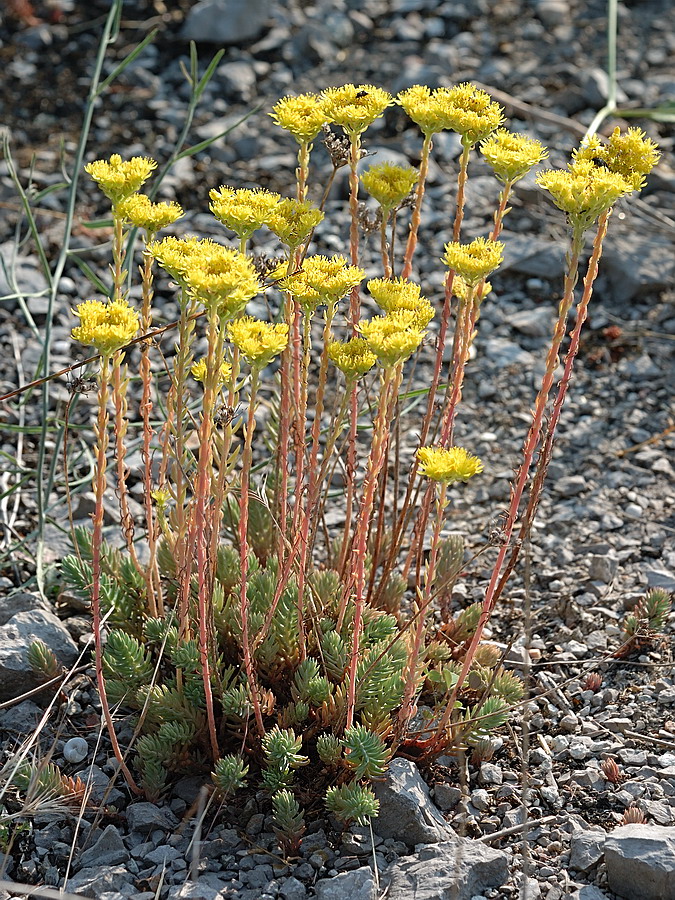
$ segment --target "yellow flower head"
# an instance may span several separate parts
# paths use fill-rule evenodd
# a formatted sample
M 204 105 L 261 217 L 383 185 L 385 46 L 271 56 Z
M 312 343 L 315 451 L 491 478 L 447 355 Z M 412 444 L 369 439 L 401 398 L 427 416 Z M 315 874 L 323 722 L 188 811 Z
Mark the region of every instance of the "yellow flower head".
M 424 337 L 424 332 L 415 327 L 415 314 L 405 310 L 399 310 L 385 316 L 373 318 L 359 324 L 358 329 L 365 339 L 370 349 L 385 369 L 405 361 L 418 349 Z
M 577 156 L 566 170 L 548 170 L 541 173 L 536 177 L 536 182 L 550 193 L 555 205 L 567 214 L 573 227 L 585 230 L 590 227 L 599 216 L 603 214 L 621 197 L 634 190 L 632 182 L 603 166 L 597 166 L 589 159 Z
M 430 302 L 422 296 L 420 286 L 414 283 L 400 278 L 396 279 L 389 279 L 380 278 L 371 280 L 366 284 L 371 295 L 386 313 L 393 313 L 404 311 L 411 314 L 411 327 L 416 330 L 424 330 L 434 316 L 434 310 Z
M 126 301 L 118 300 L 107 302 L 99 300 L 88 300 L 78 305 L 73 312 L 80 320 L 80 324 L 72 330 L 72 338 L 87 345 L 93 345 L 102 356 L 107 357 L 126 345 L 136 336 L 139 326 L 139 315 Z
M 548 156 L 548 151 L 540 142 L 525 135 L 511 132 L 504 128 L 499 128 L 481 143 L 480 151 L 498 179 L 503 183 L 512 183 L 524 177 L 534 165 L 540 162 Z
M 218 220 L 237 234 L 240 239 L 247 240 L 254 232 L 265 224 L 269 215 L 281 200 L 280 194 L 261 189 L 236 189 L 225 186 L 221 186 L 218 190 L 212 189 L 209 194 L 211 200 L 210 207 L 211 211 Z
M 413 304 L 419 301 L 421 297 L 421 287 L 416 283 L 400 278 L 389 279 L 377 278 L 367 281 L 367 288 L 372 297 L 385 312 L 391 312 L 400 308 L 409 308 Z
M 98 185 L 102 192 L 115 204 L 136 192 L 143 185 L 157 165 L 155 160 L 145 157 L 134 157 L 124 162 L 119 154 L 112 154 L 109 160 L 96 160 L 85 166 L 85 170 Z
M 482 302 L 485 298 L 492 290 L 492 286 L 490 282 L 483 282 L 479 298 L 476 291 L 477 285 L 470 287 L 464 279 L 459 275 L 455 274 L 452 284 L 452 292 L 454 296 L 461 300 L 467 300 L 471 293 L 472 299 Z
M 634 184 L 634 189 L 638 190 L 643 186 L 644 176 L 648 175 L 658 162 L 661 154 L 655 142 L 648 138 L 642 130 L 636 127 L 629 128 L 623 135 L 617 126 L 607 141 L 604 160 L 610 170 L 620 175 Z
M 162 267 L 176 280 L 184 284 L 184 274 L 191 258 L 203 252 L 203 240 L 195 237 L 181 238 L 170 236 L 164 238 L 160 241 L 154 241 L 147 244 L 147 249 Z
M 504 122 L 503 109 L 492 100 L 489 94 L 469 83 L 463 83 L 450 88 L 438 88 L 433 95 L 434 100 L 437 105 L 444 129 L 452 130 L 460 134 L 465 145 L 473 145 L 486 138 Z
M 321 304 L 336 303 L 360 283 L 366 272 L 355 266 L 350 266 L 343 256 L 328 257 L 316 255 L 305 259 L 299 272 L 283 279 L 279 282 L 278 287 L 293 294 L 306 312 L 312 312 Z
M 375 365 L 377 358 L 363 338 L 356 337 L 344 342 L 334 341 L 328 344 L 327 350 L 329 359 L 342 371 L 348 381 L 353 381 L 365 374 Z
M 424 134 L 431 135 L 442 131 L 446 126 L 434 93 L 425 85 L 415 85 L 399 93 L 396 101 L 401 105 L 407 114 L 420 128 Z
M 388 92 L 378 87 L 368 84 L 357 85 L 347 84 L 340 87 L 328 88 L 322 94 L 323 108 L 329 121 L 341 126 L 350 137 L 354 137 L 362 133 L 378 118 L 382 116 L 387 107 L 393 103 L 393 98 Z
M 191 374 L 196 381 L 203 383 L 205 380 L 207 372 L 207 361 L 205 357 L 193 363 L 191 370 Z M 232 367 L 227 361 L 222 361 L 220 368 L 218 383 L 219 387 L 226 383 L 231 379 L 232 373 Z
M 573 162 L 571 168 L 581 161 L 599 162 L 607 167 L 610 171 L 619 175 L 632 184 L 634 190 L 639 190 L 644 186 L 645 176 L 649 174 L 660 158 L 660 153 L 656 144 L 638 128 L 629 128 L 623 135 L 617 127 L 604 145 L 596 135 L 589 137 L 580 148 L 573 153 Z
M 421 474 L 433 480 L 444 483 L 452 483 L 460 481 L 466 482 L 475 475 L 483 471 L 483 465 L 479 458 L 471 455 L 462 447 L 442 448 L 424 447 L 417 450 L 417 457 L 420 463 Z
M 267 217 L 265 223 L 269 229 L 277 235 L 282 242 L 293 249 L 297 248 L 311 233 L 316 226 L 324 219 L 324 213 L 307 201 L 299 201 L 292 199 L 283 199 L 276 204 Z
M 144 229 L 152 234 L 173 223 L 183 215 L 183 209 L 178 203 L 171 201 L 153 203 L 147 195 L 140 193 L 135 193 L 116 204 L 116 213 L 136 227 Z
M 445 245 L 445 253 L 442 260 L 447 266 L 461 276 L 469 286 L 473 287 L 497 269 L 503 259 L 504 243 L 478 238 L 467 244 L 456 242 L 451 242 Z
M 171 494 L 169 490 L 163 489 L 156 489 L 151 492 L 151 496 L 159 511 L 162 512 L 166 509 L 171 498 Z
M 287 324 L 272 324 L 261 321 L 249 316 L 245 316 L 228 324 L 228 336 L 252 367 L 260 369 L 267 365 L 286 348 L 288 341 L 288 333 L 289 329 Z
M 235 250 L 225 247 L 209 240 L 203 240 L 198 251 L 186 259 L 183 277 L 192 296 L 199 302 L 208 308 L 217 307 L 218 313 L 221 317 L 232 317 L 242 310 L 248 301 L 258 294 L 262 288 L 253 263 L 249 258 Z
M 310 144 L 317 136 L 328 119 L 324 107 L 322 99 L 317 95 L 312 93 L 306 93 L 295 96 L 288 96 L 281 99 L 274 105 L 273 110 L 270 114 L 276 124 L 290 133 L 299 144 Z
M 385 162 L 371 167 L 361 176 L 361 181 L 364 187 L 386 212 L 397 206 L 407 197 L 419 178 L 419 173 L 415 168 L 400 166 Z

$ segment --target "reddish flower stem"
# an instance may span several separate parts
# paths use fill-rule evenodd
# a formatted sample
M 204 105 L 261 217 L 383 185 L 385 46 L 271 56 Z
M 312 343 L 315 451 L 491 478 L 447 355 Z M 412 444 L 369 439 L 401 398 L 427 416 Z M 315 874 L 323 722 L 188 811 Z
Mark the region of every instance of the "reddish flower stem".
M 143 426 L 143 442 L 141 452 L 143 462 L 144 500 L 149 560 L 145 575 L 149 614 L 153 617 L 164 613 L 160 579 L 157 564 L 157 526 L 152 497 L 151 441 L 154 433 L 150 419 L 153 406 L 151 393 L 152 383 L 152 373 L 149 352 L 151 341 L 142 343 L 139 370 L 142 383 L 142 395 L 140 409 Z M 153 256 L 143 249 L 141 330 L 145 333 L 150 331 L 152 324 L 153 272 Z M 155 236 L 149 232 L 146 236 L 146 248 Z
M 546 359 L 546 368 L 536 400 L 532 423 L 523 447 L 523 457 L 511 493 L 511 499 L 502 534 L 502 541 L 483 603 L 483 607 L 477 628 L 465 656 L 459 676 L 436 732 L 437 740 L 441 738 L 450 720 L 454 706 L 472 663 L 484 629 L 494 606 L 498 581 L 511 541 L 520 503 L 527 481 L 531 464 L 540 436 L 548 399 L 559 360 L 559 350 L 566 331 L 567 320 L 574 297 L 574 289 L 577 279 L 579 259 L 583 246 L 583 231 L 577 228 L 573 233 L 563 294 L 551 344 Z
M 367 550 L 367 540 L 375 493 L 380 472 L 385 459 L 385 452 L 389 434 L 390 409 L 392 400 L 397 396 L 402 376 L 402 364 L 384 370 L 381 392 L 381 400 L 374 426 L 373 436 L 358 519 L 356 524 L 353 557 L 355 576 L 347 581 L 344 587 L 337 625 L 338 631 L 342 627 L 346 606 L 350 596 L 353 582 L 355 586 L 354 609 L 354 619 L 352 629 L 352 644 L 347 695 L 346 720 L 347 729 L 353 725 L 356 700 L 356 679 L 363 615 L 366 597 L 366 580 L 365 565 Z
M 405 280 L 409 279 L 412 271 L 412 262 L 418 240 L 418 233 L 421 220 L 421 212 L 425 190 L 425 186 L 428 175 L 429 160 L 432 147 L 432 134 L 425 134 L 421 153 L 419 175 L 410 226 L 401 276 Z
M 92 610 L 96 677 L 103 715 L 109 735 L 114 754 L 127 783 L 135 795 L 141 794 L 124 760 L 117 738 L 108 702 L 103 667 L 101 609 L 100 605 L 102 532 L 104 511 L 103 503 L 106 487 L 106 452 L 108 445 L 108 416 L 107 409 L 110 372 L 110 357 L 102 356 L 99 378 L 98 411 L 96 428 L 97 446 L 96 466 L 94 482 L 95 506 L 93 517 L 92 558 L 92 583 L 91 602 Z
M 208 593 L 207 526 L 207 508 L 211 494 L 212 474 L 212 449 L 213 413 L 222 357 L 223 329 L 219 327 L 219 320 L 217 308 L 208 309 L 208 347 L 204 385 L 199 452 L 195 493 L 194 520 L 193 532 L 196 549 L 198 588 L 199 650 L 204 688 L 208 727 L 213 759 L 217 760 L 220 755 L 216 732 L 210 669 L 209 646 L 210 599 Z
M 252 701 L 256 723 L 260 737 L 264 736 L 265 732 L 253 663 L 249 630 L 248 603 L 248 539 L 247 535 L 248 523 L 250 472 L 252 457 L 252 440 L 255 427 L 255 407 L 259 375 L 259 368 L 253 367 L 251 375 L 250 397 L 244 447 L 242 459 L 239 528 L 240 562 L 241 575 L 240 582 L 240 609 L 242 633 L 242 650 L 244 665 Z

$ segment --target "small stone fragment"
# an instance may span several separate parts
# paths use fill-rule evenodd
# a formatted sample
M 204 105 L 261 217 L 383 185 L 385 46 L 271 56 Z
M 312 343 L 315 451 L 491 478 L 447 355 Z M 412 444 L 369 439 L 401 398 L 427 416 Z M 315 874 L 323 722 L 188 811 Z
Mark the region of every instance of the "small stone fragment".
M 378 893 L 371 869 L 367 865 L 353 871 L 343 873 L 328 879 L 323 879 L 317 882 L 315 886 L 317 900 L 375 900 Z
M 573 834 L 571 840 L 570 868 L 580 872 L 587 872 L 600 861 L 604 852 L 604 847 L 607 835 L 600 831 L 581 831 Z
M 379 815 L 373 820 L 373 829 L 380 837 L 399 839 L 410 845 L 435 842 L 445 839 L 449 831 L 448 825 L 430 800 L 429 789 L 413 762 L 397 757 L 391 762 L 384 781 L 374 785 L 375 793 L 380 803 Z
M 130 858 L 130 852 L 126 847 L 117 829 L 112 825 L 108 825 L 95 843 L 81 854 L 79 858 L 79 867 L 85 869 L 89 867 L 94 868 L 98 866 L 116 866 L 127 862 Z

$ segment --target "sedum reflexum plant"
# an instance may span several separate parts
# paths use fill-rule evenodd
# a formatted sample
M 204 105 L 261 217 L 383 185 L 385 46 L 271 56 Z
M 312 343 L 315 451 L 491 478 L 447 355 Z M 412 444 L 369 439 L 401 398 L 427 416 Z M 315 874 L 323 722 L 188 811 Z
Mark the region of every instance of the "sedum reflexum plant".
M 382 778 L 394 753 L 429 760 L 455 746 L 481 747 L 523 696 L 519 680 L 502 668 L 498 649 L 481 638 L 536 511 L 613 204 L 639 187 L 659 156 L 655 146 L 634 128 L 577 149 L 567 169 L 542 172 L 537 181 L 568 218 L 571 235 L 564 294 L 484 602 L 454 610 L 451 593 L 465 566 L 464 539 L 447 531 L 447 511 L 456 495 L 485 469 L 483 461 L 455 442 L 454 431 L 470 351 L 505 248 L 499 238 L 512 189 L 547 153 L 537 140 L 505 130 L 502 109 L 483 91 L 465 83 L 452 88 L 411 87 L 395 98 L 373 85 L 348 85 L 278 101 L 271 116 L 299 145 L 294 196 L 225 185 L 210 190 L 211 211 L 226 230 L 222 240 L 157 235 L 183 213 L 177 204 L 154 204 L 139 191 L 156 166 L 149 158 L 99 160 L 86 168 L 111 203 L 115 228 L 110 299 L 89 299 L 78 306 L 73 337 L 100 353 L 93 531 L 77 530 L 77 555 L 64 560 L 63 576 L 75 589 L 92 598 L 98 688 L 113 747 L 130 787 L 158 799 L 174 774 L 193 768 L 212 771 L 213 789 L 223 801 L 247 785 L 267 791 L 281 846 L 296 853 L 305 827 L 298 796 L 322 792 L 327 808 L 343 821 L 365 822 L 378 811 L 369 782 Z M 461 136 L 456 206 L 442 261 L 444 295 L 425 297 L 412 276 L 433 135 L 448 128 Z M 310 166 L 313 144 L 323 129 L 334 166 L 350 165 L 350 197 L 344 256 L 314 254 L 314 231 L 322 225 L 332 177 L 318 207 Z M 397 102 L 423 133 L 418 170 L 380 163 L 359 175 L 363 139 L 369 126 Z M 141 341 L 144 526 L 132 520 L 126 500 L 125 437 L 130 427 L 124 361 L 130 341 Z M 419 424 L 419 445 L 411 460 L 393 454 L 404 375 L 434 329 L 436 347 L 426 409 Z M 481 152 L 496 177 L 494 227 L 489 234 L 468 241 L 462 234 L 465 187 L 475 150 Z M 153 374 L 149 359 L 154 283 L 158 266 L 176 286 L 180 311 L 174 350 L 163 370 Z M 136 312 L 125 291 L 124 232 L 128 226 L 143 228 L 142 308 Z M 113 443 L 123 549 L 105 544 L 102 532 L 108 445 Z M 587 231 L 597 230 L 557 395 L 549 404 Z M 359 184 L 379 204 L 381 229 L 376 261 L 359 237 Z M 110 704 L 135 713 L 139 735 L 130 769 L 115 736 Z M 251 251 L 262 228 L 277 236 L 282 262 L 257 270 Z M 405 210 L 412 190 L 410 225 L 400 267 L 386 233 Z M 248 301 L 264 295 L 270 316 L 264 321 L 247 314 Z M 337 466 L 344 474 L 344 490 L 338 498 L 329 488 Z M 324 511 L 337 505 L 339 526 L 325 527 Z M 152 430 L 151 408 L 164 410 L 163 424 Z M 643 616 L 656 623 L 661 607 L 653 601 Z M 362 315 L 362 294 L 382 312 Z M 205 336 L 206 356 L 195 358 L 197 336 Z M 442 360 L 454 321 L 448 373 Z M 104 649 L 102 615 L 110 626 Z M 382 273 L 363 281 L 374 264 Z

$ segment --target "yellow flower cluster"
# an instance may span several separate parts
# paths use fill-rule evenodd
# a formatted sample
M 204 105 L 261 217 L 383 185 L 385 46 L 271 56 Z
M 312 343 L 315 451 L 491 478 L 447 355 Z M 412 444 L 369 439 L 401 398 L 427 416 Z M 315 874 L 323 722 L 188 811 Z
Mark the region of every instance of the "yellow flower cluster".
M 432 91 L 427 86 L 415 85 L 400 93 L 397 99 L 408 115 L 420 128 L 428 137 L 443 130 L 453 130 L 461 135 L 465 144 L 472 145 L 486 138 L 503 123 L 504 119 L 501 107 L 491 99 L 490 95 L 469 83 L 463 83 L 450 88 L 438 88 Z
M 475 475 L 483 471 L 483 464 L 478 457 L 471 455 L 462 447 L 442 448 L 424 447 L 417 450 L 417 457 L 420 463 L 421 473 L 432 480 L 443 483 L 466 482 Z
M 424 331 L 417 327 L 415 314 L 406 310 L 399 310 L 384 316 L 379 316 L 360 323 L 358 329 L 363 336 L 369 348 L 375 355 L 383 368 L 389 368 L 405 361 L 418 349 L 424 337 Z
M 207 248 L 201 256 L 191 258 L 185 273 L 185 279 L 191 294 L 199 302 L 208 308 L 217 307 L 220 318 L 230 318 L 243 310 L 247 302 L 259 293 L 262 288 L 252 261 L 237 251 L 216 244 Z
M 350 266 L 343 256 L 328 257 L 316 255 L 305 259 L 299 272 L 282 279 L 277 287 L 294 295 L 305 311 L 311 313 L 321 304 L 336 303 L 360 283 L 366 272 L 355 266 Z
M 322 98 L 312 93 L 306 93 L 295 96 L 288 96 L 281 99 L 273 106 L 273 110 L 270 114 L 276 124 L 290 133 L 299 144 L 309 144 L 315 139 L 328 119 L 324 107 Z
M 168 236 L 159 241 L 149 242 L 147 249 L 164 269 L 175 279 L 184 285 L 185 281 L 184 275 L 190 259 L 194 256 L 198 256 L 202 252 L 203 240 L 193 236 L 185 238 L 179 238 Z
M 212 189 L 209 194 L 211 200 L 210 208 L 215 217 L 223 224 L 236 233 L 241 240 L 248 240 L 253 233 L 267 222 L 267 218 L 281 200 L 280 194 L 261 189 L 236 189 L 222 185 L 219 189 Z
M 501 263 L 503 259 L 504 243 L 497 241 L 491 241 L 484 238 L 478 238 L 469 243 L 451 242 L 445 245 L 445 253 L 442 260 L 447 266 L 461 276 L 470 287 L 474 287 L 482 280 L 490 275 Z
M 314 229 L 324 218 L 323 212 L 314 206 L 308 201 L 299 201 L 292 199 L 283 199 L 277 203 L 268 215 L 265 223 L 270 230 L 278 236 L 281 241 L 292 249 L 296 249 L 311 233 Z
M 412 326 L 418 330 L 424 330 L 435 314 L 431 304 L 425 297 L 421 296 L 421 289 L 419 285 L 401 278 L 390 279 L 378 278 L 369 280 L 367 287 L 371 295 L 386 313 L 393 313 L 404 310 L 412 315 Z
M 522 134 L 510 132 L 504 128 L 499 128 L 481 143 L 480 151 L 498 179 L 505 184 L 511 184 L 525 176 L 533 166 L 539 163 L 548 156 L 548 151 L 539 141 Z
M 344 342 L 336 341 L 330 342 L 327 348 L 328 356 L 335 366 L 341 370 L 348 381 L 353 381 L 365 374 L 375 365 L 377 358 L 368 345 L 366 341 L 359 337 Z
M 400 166 L 387 162 L 370 167 L 361 177 L 361 182 L 370 195 L 381 205 L 386 213 L 398 205 L 407 197 L 419 178 L 419 173 L 415 168 Z
M 191 374 L 196 381 L 203 383 L 205 380 L 207 372 L 207 362 L 206 358 L 202 358 L 192 364 L 191 370 Z M 232 367 L 228 362 L 224 361 L 221 363 L 218 381 L 220 386 L 230 381 L 232 374 Z
M 378 118 L 382 116 L 387 107 L 393 103 L 393 97 L 386 91 L 373 85 L 367 84 L 356 85 L 352 84 L 347 84 L 340 87 L 328 88 L 320 95 L 327 120 L 342 127 L 347 134 L 353 138 L 362 133 Z
M 399 93 L 397 99 L 397 103 L 402 106 L 406 113 L 420 128 L 425 135 L 431 135 L 441 131 L 446 127 L 434 93 L 427 85 L 415 85 Z
M 134 157 L 124 162 L 119 154 L 112 154 L 109 160 L 97 160 L 85 165 L 85 170 L 98 185 L 102 192 L 115 204 L 136 192 L 143 185 L 157 165 L 155 160 L 145 157 Z
M 170 237 L 148 245 L 149 251 L 170 274 L 185 287 L 196 300 L 208 308 L 216 307 L 219 315 L 224 318 L 230 318 L 242 310 L 248 301 L 263 290 L 252 261 L 239 252 L 221 245 L 209 239 L 190 238 L 183 240 Z
M 126 221 L 153 234 L 165 227 L 173 223 L 184 214 L 181 206 L 177 203 L 172 201 L 160 202 L 153 202 L 147 195 L 140 193 L 135 193 L 116 204 L 116 214 Z
M 251 366 L 257 369 L 262 369 L 286 348 L 288 341 L 288 333 L 289 329 L 287 324 L 272 324 L 261 321 L 249 316 L 245 316 L 228 324 L 228 336 Z
M 573 227 L 586 230 L 620 198 L 633 190 L 633 182 L 603 166 L 598 166 L 590 159 L 576 157 L 566 170 L 548 170 L 539 174 L 536 178 L 536 183 L 549 192 L 556 206 L 566 213 Z
M 436 92 L 437 99 L 442 108 L 446 128 L 461 134 L 464 144 L 473 145 L 486 138 L 504 122 L 503 109 L 484 91 L 469 83 L 463 83 L 451 88 L 439 88 Z
M 660 155 L 657 145 L 638 128 L 629 128 L 623 135 L 617 127 L 604 145 L 596 135 L 589 138 L 582 147 L 573 153 L 573 164 L 583 160 L 602 163 L 611 171 L 621 176 L 632 184 L 634 190 L 640 190 L 644 185 L 646 176 L 658 162 Z
M 634 191 L 642 188 L 644 184 L 644 176 L 648 175 L 660 159 L 660 152 L 655 142 L 648 138 L 642 130 L 636 127 L 630 128 L 622 135 L 618 126 L 609 138 L 602 158 L 611 171 L 615 172 L 633 183 Z
M 470 295 L 471 290 L 473 299 L 481 303 L 492 290 L 492 284 L 489 282 L 484 282 L 479 297 L 475 286 L 470 288 L 466 281 L 460 275 L 455 274 L 452 284 L 452 294 L 459 299 L 463 300 L 467 300 Z
M 126 345 L 136 336 L 139 326 L 139 315 L 124 299 L 107 302 L 94 299 L 79 304 L 73 312 L 80 320 L 80 324 L 72 330 L 72 338 L 86 345 L 93 345 L 102 356 L 107 357 Z

